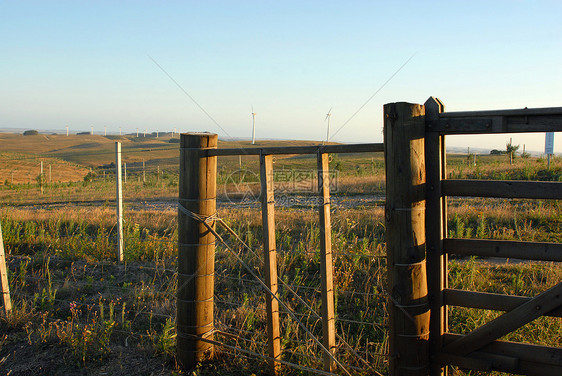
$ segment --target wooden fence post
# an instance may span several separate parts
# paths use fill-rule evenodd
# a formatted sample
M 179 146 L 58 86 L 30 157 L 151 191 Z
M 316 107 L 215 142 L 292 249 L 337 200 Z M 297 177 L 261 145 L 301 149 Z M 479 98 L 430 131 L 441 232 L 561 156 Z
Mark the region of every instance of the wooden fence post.
M 443 291 L 447 286 L 448 273 L 447 256 L 443 251 L 443 238 L 446 234 L 447 219 L 446 208 L 446 197 L 442 197 L 441 181 L 446 178 L 446 158 L 445 137 L 436 132 L 427 132 L 425 140 L 425 149 L 427 184 L 426 239 L 429 298 L 431 311 L 429 345 L 431 364 L 431 376 L 447 375 L 447 367 L 442 367 L 436 360 L 443 346 L 443 335 L 447 330 L 447 312 L 443 297 Z M 439 120 L 439 113 L 444 112 L 444 106 L 438 99 L 431 97 L 425 103 L 425 113 L 426 125 L 431 131 L 433 121 Z
M 274 182 L 272 160 L 272 155 L 260 155 L 260 169 L 262 212 L 264 247 L 265 282 L 271 293 L 278 297 L 278 280 L 277 269 L 274 206 Z M 281 356 L 280 331 L 279 324 L 279 302 L 268 292 L 266 295 L 266 308 L 268 339 L 269 364 L 271 376 L 280 374 L 280 363 L 274 360 L 280 360 Z
M 9 286 L 6 263 L 5 254 L 2 235 L 1 224 L 0 225 L 0 286 L 2 295 L 3 305 L 5 316 L 7 316 L 10 314 L 12 306 L 11 305 Z
M 401 375 L 416 376 L 429 374 L 429 362 L 428 345 L 430 312 L 428 302 L 425 253 L 425 182 L 424 140 L 425 132 L 424 105 L 399 102 L 384 105 L 384 137 L 387 185 L 386 190 L 386 229 L 388 281 L 387 288 L 389 296 L 389 365 L 390 375 Z
M 214 277 L 215 237 L 199 219 L 209 219 L 206 223 L 214 228 L 214 222 L 209 218 L 216 214 L 216 182 L 217 156 L 208 157 L 205 150 L 217 148 L 217 135 L 208 133 L 189 133 L 181 135 L 178 228 L 178 279 L 177 302 L 177 357 L 182 366 L 188 369 L 194 368 L 197 363 L 211 357 L 213 352 L 213 345 L 203 339 L 213 339 Z
M 319 209 L 320 239 L 320 248 L 322 300 L 322 313 L 323 345 L 334 357 L 336 349 L 335 313 L 334 300 L 332 251 L 331 244 L 331 226 L 330 207 L 329 154 L 325 153 L 319 153 L 317 161 L 318 171 L 318 184 L 320 204 Z M 328 354 L 324 352 L 324 371 L 331 372 L 335 371 L 335 363 L 332 357 Z

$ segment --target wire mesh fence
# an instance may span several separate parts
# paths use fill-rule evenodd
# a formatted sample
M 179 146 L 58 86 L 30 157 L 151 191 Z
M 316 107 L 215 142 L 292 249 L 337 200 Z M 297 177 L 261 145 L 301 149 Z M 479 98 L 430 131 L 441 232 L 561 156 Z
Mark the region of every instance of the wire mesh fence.
M 51 336 L 66 344 L 84 361 L 107 356 L 116 340 L 145 341 L 154 352 L 173 358 L 175 341 L 176 291 L 178 147 L 161 150 L 162 158 L 147 157 L 150 146 L 144 144 L 137 149 L 123 149 L 124 245 L 124 263 L 116 263 L 115 178 L 114 151 L 76 152 L 54 157 L 47 155 L 21 156 L 21 163 L 31 166 L 14 168 L 14 180 L 7 179 L 0 189 L 2 230 L 7 251 L 11 290 L 16 311 L 34 317 L 35 327 L 26 329 L 38 338 Z M 219 165 L 219 215 L 241 239 L 243 244 L 220 226 L 217 230 L 227 244 L 217 244 L 215 268 L 215 329 L 212 340 L 215 344 L 215 356 L 220 362 L 256 372 L 265 369 L 268 360 L 265 309 L 265 292 L 256 277 L 264 279 L 259 206 L 259 195 L 239 196 L 240 188 L 255 193 L 257 163 L 249 159 L 226 158 Z M 336 357 L 346 371 L 338 368 L 334 373 L 369 374 L 385 371 L 387 347 L 386 295 L 383 282 L 385 273 L 383 209 L 374 199 L 365 205 L 364 197 L 334 196 L 333 241 L 337 344 Z M 287 374 L 300 372 L 326 374 L 322 369 L 321 280 L 319 268 L 319 226 L 317 216 L 318 202 L 310 198 L 317 192 L 293 191 L 278 177 L 281 207 L 277 214 L 277 239 L 279 278 L 280 315 L 283 371 Z M 280 160 L 276 167 L 286 177 L 292 163 Z M 86 331 L 92 332 L 90 346 L 81 350 L 79 343 L 86 343 Z M 297 170 L 303 171 L 311 161 L 296 160 Z M 75 166 L 66 161 L 71 155 L 77 162 Z M 60 172 L 63 166 L 73 172 Z M 362 167 L 368 172 L 372 165 Z M 382 188 L 377 182 L 374 190 Z

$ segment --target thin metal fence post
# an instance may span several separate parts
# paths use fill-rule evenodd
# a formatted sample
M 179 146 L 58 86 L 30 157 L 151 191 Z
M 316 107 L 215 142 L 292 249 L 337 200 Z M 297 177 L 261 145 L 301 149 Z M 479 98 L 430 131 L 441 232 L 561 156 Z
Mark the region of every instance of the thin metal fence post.
M 121 142 L 115 142 L 115 156 L 116 190 L 116 198 L 117 228 L 117 260 L 122 263 L 123 259 L 123 212 L 122 197 L 123 199 L 122 190 L 122 178 L 121 155 Z
M 44 170 L 43 167 L 43 161 L 41 161 L 40 164 L 40 169 L 39 182 L 41 194 L 45 193 L 43 191 Z

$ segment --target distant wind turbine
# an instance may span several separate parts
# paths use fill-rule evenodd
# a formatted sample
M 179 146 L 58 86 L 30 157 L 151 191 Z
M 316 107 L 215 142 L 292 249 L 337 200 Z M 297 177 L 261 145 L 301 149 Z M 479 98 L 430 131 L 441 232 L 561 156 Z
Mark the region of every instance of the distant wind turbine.
M 331 111 L 333 107 L 331 107 L 326 116 L 325 121 L 327 121 L 327 130 L 326 143 L 329 142 L 330 134 L 330 125 Z
M 254 112 L 253 105 L 252 106 L 252 114 L 251 112 L 252 118 L 253 127 L 252 134 L 252 144 L 255 144 L 255 117 L 256 113 Z

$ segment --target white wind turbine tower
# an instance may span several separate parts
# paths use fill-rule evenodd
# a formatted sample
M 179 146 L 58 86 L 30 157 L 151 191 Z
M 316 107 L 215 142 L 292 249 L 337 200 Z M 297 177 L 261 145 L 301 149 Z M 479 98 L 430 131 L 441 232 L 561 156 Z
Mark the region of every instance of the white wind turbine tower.
M 327 121 L 327 128 L 326 143 L 329 142 L 330 134 L 330 125 L 331 111 L 333 107 L 331 107 L 326 116 L 325 121 Z
M 252 118 L 253 127 L 252 134 L 252 144 L 255 144 L 255 117 L 256 113 L 254 112 L 253 105 L 252 106 L 252 114 L 251 112 Z

